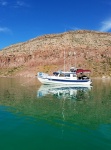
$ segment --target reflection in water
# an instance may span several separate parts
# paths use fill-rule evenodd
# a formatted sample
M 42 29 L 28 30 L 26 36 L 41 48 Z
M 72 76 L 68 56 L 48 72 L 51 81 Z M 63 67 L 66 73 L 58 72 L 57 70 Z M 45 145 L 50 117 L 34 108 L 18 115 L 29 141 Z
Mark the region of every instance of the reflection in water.
M 2 147 L 1 150 L 16 150 L 25 149 L 29 150 L 34 149 L 47 150 L 51 149 L 52 150 L 62 149 L 67 150 L 67 149 L 90 150 L 88 149 L 95 150 L 93 149 L 104 150 L 104 149 L 111 150 L 111 82 L 107 81 L 103 84 L 102 80 L 97 80 L 93 81 L 93 87 L 58 87 L 46 85 L 40 86 L 34 78 L 29 84 L 28 79 L 20 79 L 2 78 L 0 81 L 0 129 L 1 137 L 0 139 Z
M 91 86 L 83 87 L 75 86 L 77 87 L 71 86 L 64 86 L 66 85 L 62 86 L 60 86 L 54 85 L 56 86 L 52 85 L 54 86 L 50 85 L 42 85 L 37 92 L 37 97 L 39 98 L 45 96 L 49 94 L 53 95 L 60 99 L 63 98 L 71 99 L 76 100 L 80 99 L 78 100 L 84 99 L 87 95 L 88 97 L 88 93 L 91 89 Z
M 91 87 L 73 87 L 64 86 L 66 87 L 60 86 L 42 85 L 41 87 L 38 83 L 38 86 L 36 80 L 32 80 L 29 84 L 28 79 L 11 79 L 5 78 L 0 80 L 0 105 L 4 106 L 8 106 L 8 111 L 15 113 L 13 114 L 21 115 L 34 118 L 37 119 L 47 120 L 47 122 L 49 122 L 53 124 L 61 125 L 59 120 L 63 121 L 63 114 L 65 118 L 65 122 L 92 127 L 97 127 L 99 124 L 104 123 L 108 123 L 110 122 L 111 110 L 110 112 L 111 104 L 111 82 L 107 82 L 107 84 L 103 84 L 100 80 L 96 80 L 92 83 L 94 83 L 93 88 Z M 24 86 L 20 85 L 23 83 L 28 83 Z

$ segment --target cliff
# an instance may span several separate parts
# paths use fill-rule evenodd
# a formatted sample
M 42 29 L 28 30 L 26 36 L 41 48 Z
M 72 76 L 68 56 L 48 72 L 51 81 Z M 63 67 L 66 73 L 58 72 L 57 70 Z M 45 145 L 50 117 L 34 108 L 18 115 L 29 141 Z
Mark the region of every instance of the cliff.
M 22 43 L 15 44 L 5 48 L 1 51 L 0 52 L 0 76 L 21 76 L 34 77 L 38 71 L 42 71 L 46 72 L 51 73 L 56 70 L 63 70 L 64 68 L 64 55 L 65 59 L 66 69 L 68 69 L 72 66 L 76 66 L 77 68 L 90 69 L 91 71 L 91 76 L 96 76 L 100 77 L 104 75 L 107 76 L 111 76 L 111 34 L 109 33 L 104 33 L 93 31 L 80 30 L 78 31 L 72 31 L 66 32 L 59 34 L 54 34 L 44 35 L 30 40 Z M 64 54 L 65 51 L 65 55 Z

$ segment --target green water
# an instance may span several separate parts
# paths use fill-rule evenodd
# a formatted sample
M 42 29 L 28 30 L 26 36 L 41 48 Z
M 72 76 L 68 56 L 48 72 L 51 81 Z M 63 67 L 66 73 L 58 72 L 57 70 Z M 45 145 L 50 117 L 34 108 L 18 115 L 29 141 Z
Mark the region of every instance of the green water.
M 67 150 L 111 150 L 111 80 L 93 79 L 93 87 L 87 88 L 82 88 L 62 87 L 62 88 L 46 86 L 41 86 L 36 79 L 12 78 L 0 78 L 0 150 L 56 150 L 60 149 Z

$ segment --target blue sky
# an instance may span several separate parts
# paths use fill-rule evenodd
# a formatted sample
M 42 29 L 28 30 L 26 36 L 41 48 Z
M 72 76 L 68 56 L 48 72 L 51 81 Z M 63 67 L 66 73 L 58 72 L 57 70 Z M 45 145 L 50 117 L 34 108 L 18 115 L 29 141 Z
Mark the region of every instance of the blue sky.
M 32 38 L 34 38 L 45 34 L 60 33 L 71 30 L 83 30 L 81 29 L 90 30 L 94 30 L 104 32 L 111 32 L 111 0 L 0 0 L 0 49 L 15 43 L 24 42 Z

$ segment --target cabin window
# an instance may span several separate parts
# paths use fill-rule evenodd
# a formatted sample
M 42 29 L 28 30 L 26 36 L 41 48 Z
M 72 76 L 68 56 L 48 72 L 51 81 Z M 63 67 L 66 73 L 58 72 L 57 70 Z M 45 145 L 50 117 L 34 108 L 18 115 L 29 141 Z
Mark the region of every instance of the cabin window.
M 77 77 L 76 74 L 73 74 L 73 77 Z
M 70 74 L 65 74 L 65 77 L 70 77 Z
M 58 76 L 63 77 L 64 77 L 64 74 L 61 74 Z

